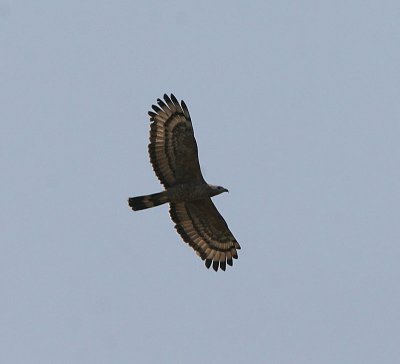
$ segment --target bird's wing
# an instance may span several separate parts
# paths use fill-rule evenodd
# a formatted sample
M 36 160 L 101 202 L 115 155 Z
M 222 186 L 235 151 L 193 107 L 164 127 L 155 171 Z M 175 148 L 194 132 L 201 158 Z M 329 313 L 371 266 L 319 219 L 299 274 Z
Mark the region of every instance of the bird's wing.
M 200 182 L 205 183 L 200 168 L 198 156 L 198 151 L 190 116 L 187 107 L 183 101 L 180 104 L 174 95 L 169 96 L 165 94 L 164 101 L 157 99 L 158 106 L 152 105 L 153 111 L 149 112 L 151 122 L 149 151 L 151 163 L 156 174 L 162 184 L 167 188 L 174 185 L 182 183 Z
M 210 198 L 188 202 L 170 203 L 170 213 L 172 220 L 176 223 L 175 227 L 185 242 L 189 244 L 204 261 L 208 269 L 212 265 L 215 272 L 220 268 L 225 271 L 227 264 L 233 266 L 233 260 L 238 258 L 237 251 L 241 247 L 230 231 L 224 219 L 220 214 Z

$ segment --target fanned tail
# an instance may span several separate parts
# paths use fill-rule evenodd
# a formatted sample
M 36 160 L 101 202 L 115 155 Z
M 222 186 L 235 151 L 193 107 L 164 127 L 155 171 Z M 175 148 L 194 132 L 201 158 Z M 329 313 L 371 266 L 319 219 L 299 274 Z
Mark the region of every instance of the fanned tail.
M 132 197 L 128 199 L 128 203 L 131 208 L 136 211 L 145 209 L 153 207 L 169 202 L 169 198 L 166 191 L 149 195 L 140 196 L 136 197 Z

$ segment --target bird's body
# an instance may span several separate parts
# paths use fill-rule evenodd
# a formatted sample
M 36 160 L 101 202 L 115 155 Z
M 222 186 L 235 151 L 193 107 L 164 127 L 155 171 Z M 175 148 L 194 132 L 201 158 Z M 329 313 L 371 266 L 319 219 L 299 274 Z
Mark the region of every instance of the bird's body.
M 151 195 L 140 196 L 129 199 L 129 203 L 133 210 L 139 210 L 156 206 L 166 203 L 172 202 L 176 203 L 194 201 L 214 196 L 223 192 L 228 191 L 220 186 L 215 186 L 203 183 L 188 183 L 186 184 L 179 184 L 169 187 L 163 192 Z
M 240 246 L 230 231 L 225 221 L 211 201 L 211 197 L 229 191 L 223 187 L 207 184 L 202 175 L 198 158 L 198 153 L 189 112 L 184 102 L 179 103 L 172 93 L 170 97 L 164 95 L 165 102 L 159 99 L 157 101 L 159 106 L 152 105 L 154 112 L 149 112 L 151 123 L 149 152 L 154 171 L 164 186 L 166 190 L 156 194 L 134 197 L 128 200 L 130 207 L 135 211 L 149 208 L 170 202 L 170 214 L 177 230 L 185 242 L 189 244 L 204 261 L 208 269 L 212 264 L 214 270 L 226 270 L 226 264 L 233 265 L 232 259 L 237 259 L 237 250 Z

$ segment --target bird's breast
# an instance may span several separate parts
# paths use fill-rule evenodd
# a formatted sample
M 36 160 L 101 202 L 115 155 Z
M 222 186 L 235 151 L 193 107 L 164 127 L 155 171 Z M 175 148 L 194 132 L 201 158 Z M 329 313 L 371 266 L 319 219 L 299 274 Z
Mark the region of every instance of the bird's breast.
M 180 184 L 171 187 L 167 189 L 171 202 L 179 202 L 192 201 L 201 199 L 209 197 L 208 189 L 206 184 Z

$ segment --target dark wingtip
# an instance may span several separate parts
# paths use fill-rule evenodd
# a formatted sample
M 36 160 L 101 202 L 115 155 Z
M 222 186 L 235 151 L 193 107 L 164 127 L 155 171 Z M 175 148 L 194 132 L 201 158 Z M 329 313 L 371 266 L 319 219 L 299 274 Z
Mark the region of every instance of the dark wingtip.
M 213 268 L 217 273 L 219 266 L 219 261 L 213 261 Z
M 177 99 L 174 95 L 174 94 L 171 93 L 171 97 L 170 95 L 172 101 L 174 102 L 172 103 L 179 104 L 178 100 Z
M 181 102 L 181 106 L 185 116 L 189 121 L 191 120 L 189 111 L 187 106 L 183 100 Z
M 153 105 L 151 106 L 153 110 L 157 113 L 161 112 L 162 111 L 157 105 Z
M 162 100 L 158 98 L 157 101 L 158 105 L 162 108 L 167 106 L 166 105 Z
M 148 114 L 150 117 L 152 121 L 157 115 L 155 112 L 149 111 Z
M 166 94 L 164 94 L 164 99 L 170 109 L 172 108 L 172 109 L 174 108 L 174 104 L 171 100 L 169 96 Z

